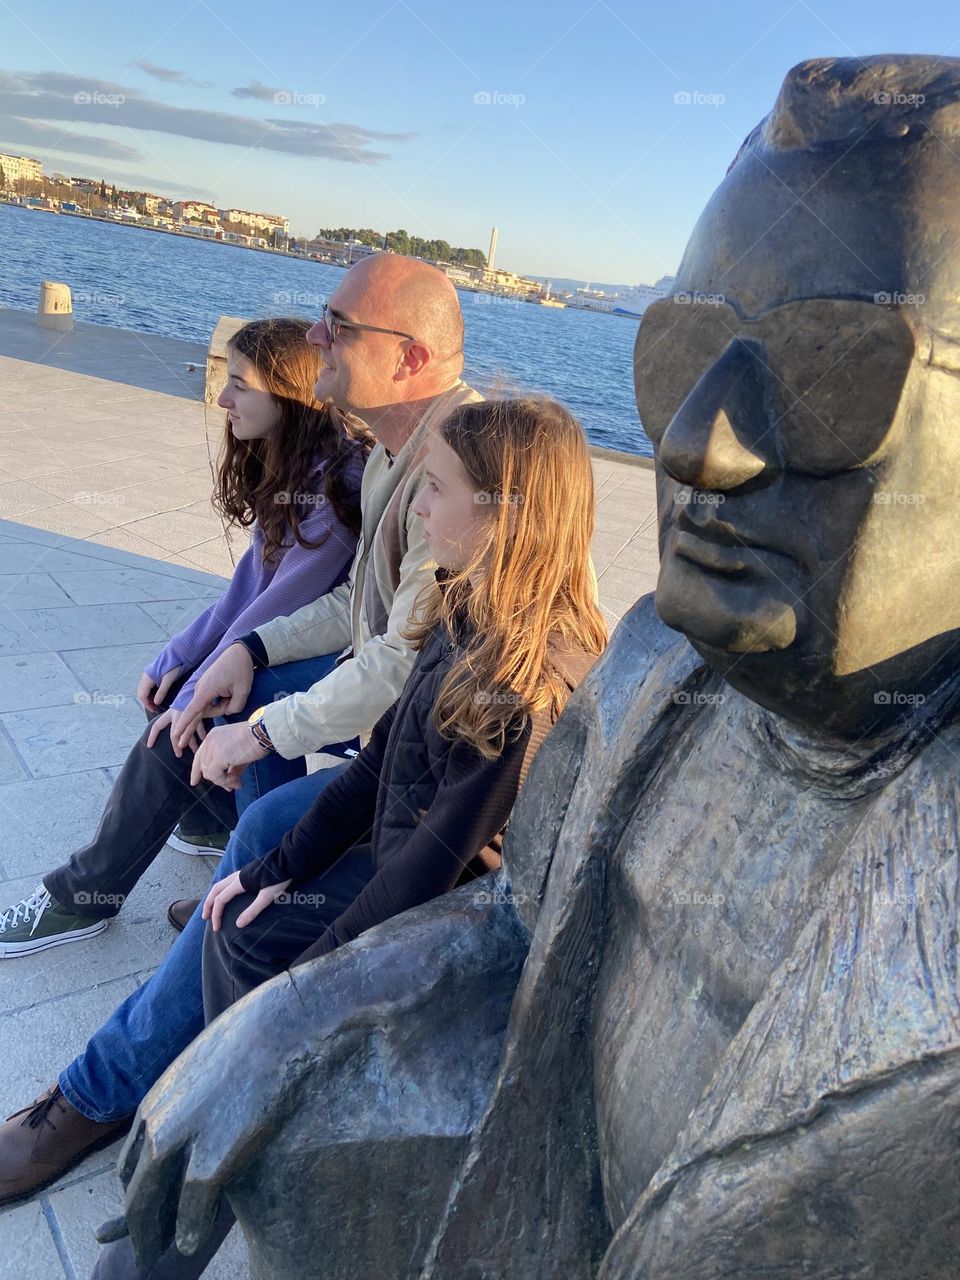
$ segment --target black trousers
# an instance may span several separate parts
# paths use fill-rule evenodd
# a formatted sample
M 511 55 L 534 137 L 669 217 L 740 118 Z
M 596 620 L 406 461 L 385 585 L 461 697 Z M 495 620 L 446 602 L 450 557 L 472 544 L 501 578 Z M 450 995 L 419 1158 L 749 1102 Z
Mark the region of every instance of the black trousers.
M 344 854 L 332 867 L 316 878 L 291 885 L 286 894 L 243 928 L 237 927 L 237 918 L 257 895 L 241 894 L 226 905 L 220 930 L 215 933 L 208 921 L 204 936 L 203 965 L 204 1014 L 207 1025 L 239 999 L 289 967 L 355 899 L 375 872 L 368 846 L 358 846 Z
M 42 881 L 57 900 L 79 914 L 98 919 L 116 916 L 128 894 L 179 823 L 186 834 L 201 836 L 234 829 L 237 823 L 236 795 L 204 780 L 195 789 L 188 785 L 194 754 L 188 749 L 179 760 L 172 751 L 168 730 L 163 731 L 152 749 L 146 746 L 147 729 L 131 751 L 117 779 L 93 841 L 74 852 L 62 866 L 44 876 Z M 257 670 L 246 706 L 239 714 L 223 717 L 229 722 L 244 721 L 252 709 L 294 691 L 309 688 L 335 666 L 336 654 Z M 289 760 L 272 755 L 261 763 L 271 778 L 267 789 L 305 774 L 304 758 Z M 360 745 L 354 742 L 328 745 L 327 750 L 337 754 Z M 173 701 L 186 675 L 168 691 L 167 704 Z
M 194 789 L 189 783 L 194 754 L 188 748 L 178 760 L 172 749 L 169 732 L 164 728 L 153 748 L 146 746 L 149 724 L 129 754 L 109 798 L 93 841 L 75 851 L 61 867 L 43 876 L 43 883 L 55 899 L 78 915 L 105 918 L 117 915 L 125 899 L 180 822 L 187 832 L 208 835 L 235 827 L 238 818 L 234 794 L 206 781 Z

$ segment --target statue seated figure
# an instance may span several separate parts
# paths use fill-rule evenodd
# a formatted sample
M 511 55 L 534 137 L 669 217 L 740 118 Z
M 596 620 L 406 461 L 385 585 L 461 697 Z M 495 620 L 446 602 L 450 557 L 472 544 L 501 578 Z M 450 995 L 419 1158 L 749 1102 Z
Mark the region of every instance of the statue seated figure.
M 636 604 L 536 758 L 504 845 L 505 868 L 486 884 L 466 886 L 254 991 L 206 1030 L 147 1096 L 123 1153 L 128 1225 L 141 1258 L 155 1258 L 175 1233 L 185 1253 L 199 1246 L 224 1195 L 242 1223 L 255 1275 L 280 1280 L 732 1280 L 807 1277 L 946 1280 L 956 1274 L 960 1240 L 957 770 L 960 681 L 960 60 L 908 57 L 810 61 L 789 73 L 773 111 L 745 143 L 692 233 L 673 297 L 653 304 L 640 325 L 635 357 L 638 406 L 656 453 L 661 571 L 656 594 Z

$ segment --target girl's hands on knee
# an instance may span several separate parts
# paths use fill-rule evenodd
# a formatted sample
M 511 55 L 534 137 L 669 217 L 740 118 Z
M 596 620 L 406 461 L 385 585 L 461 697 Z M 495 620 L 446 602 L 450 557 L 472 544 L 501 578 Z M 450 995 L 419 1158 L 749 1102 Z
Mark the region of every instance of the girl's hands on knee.
M 212 886 L 203 904 L 202 911 L 202 919 L 211 921 L 213 931 L 220 931 L 224 908 L 234 898 L 247 892 L 241 884 L 239 872 L 235 872 Z M 293 881 L 287 880 L 261 890 L 257 893 L 252 902 L 237 918 L 237 926 L 241 928 L 252 922 L 284 893 Z
M 170 708 L 153 719 L 150 725 L 146 745 L 152 749 L 161 733 L 168 725 L 170 728 L 171 745 L 175 755 L 179 758 L 183 756 L 183 748 L 179 745 L 178 733 L 181 716 L 181 712 L 174 708 Z M 206 734 L 202 721 L 200 721 L 188 743 L 190 750 L 197 751 Z
M 164 729 L 173 724 L 176 713 L 171 709 L 162 712 L 151 721 L 146 742 L 147 748 L 153 748 L 160 734 Z
M 150 676 L 146 672 L 142 674 L 139 682 L 136 696 L 141 705 L 151 714 L 161 711 L 162 707 L 170 688 L 179 676 L 183 666 L 178 665 L 167 671 L 158 683 Z

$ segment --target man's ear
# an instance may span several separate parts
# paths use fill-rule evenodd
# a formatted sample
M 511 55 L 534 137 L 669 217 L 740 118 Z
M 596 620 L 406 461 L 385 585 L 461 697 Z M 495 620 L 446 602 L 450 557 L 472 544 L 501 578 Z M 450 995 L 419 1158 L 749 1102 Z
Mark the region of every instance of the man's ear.
M 433 358 L 429 348 L 420 342 L 412 342 L 407 347 L 397 373 L 397 379 L 399 380 L 420 374 Z

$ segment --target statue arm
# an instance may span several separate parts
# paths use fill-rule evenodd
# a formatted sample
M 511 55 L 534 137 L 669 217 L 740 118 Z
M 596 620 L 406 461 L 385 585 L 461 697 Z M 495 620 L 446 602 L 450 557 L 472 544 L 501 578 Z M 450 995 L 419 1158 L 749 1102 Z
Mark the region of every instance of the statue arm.
M 960 1167 L 956 1159 L 960 1087 L 960 1049 L 937 1058 L 919 1061 L 854 1091 L 826 1098 L 812 1122 L 700 1158 L 680 1170 L 668 1193 L 645 1196 L 614 1238 L 597 1280 L 806 1280 L 811 1276 L 834 1280 L 863 1276 L 884 1280 L 923 1275 L 926 1280 L 953 1280 L 960 1243 Z
M 364 1095 L 364 1046 L 378 1039 L 392 1044 L 396 1075 L 387 1086 L 401 1098 L 412 1082 L 421 1096 L 434 1089 L 435 1109 L 456 1136 L 467 1134 L 484 1106 L 487 1077 L 491 1086 L 514 990 L 526 949 L 526 935 L 510 905 L 499 902 L 476 906 L 477 885 L 465 886 L 370 931 L 351 945 L 264 984 L 217 1018 L 170 1067 L 142 1102 L 117 1167 L 126 1190 L 125 1221 L 141 1264 L 153 1264 L 174 1239 L 182 1253 L 193 1254 L 209 1235 L 223 1190 L 249 1166 L 306 1098 L 323 1097 L 325 1084 L 335 1075 L 342 1098 L 339 1122 L 324 1133 L 321 1123 L 311 1140 L 318 1154 L 341 1146 L 349 1163 L 351 1145 L 381 1142 L 407 1123 L 415 1140 L 425 1112 L 378 1107 Z

